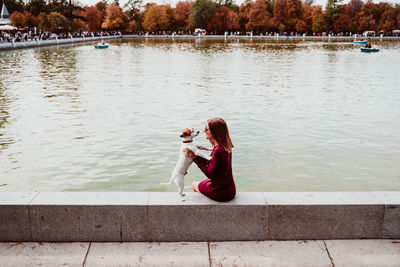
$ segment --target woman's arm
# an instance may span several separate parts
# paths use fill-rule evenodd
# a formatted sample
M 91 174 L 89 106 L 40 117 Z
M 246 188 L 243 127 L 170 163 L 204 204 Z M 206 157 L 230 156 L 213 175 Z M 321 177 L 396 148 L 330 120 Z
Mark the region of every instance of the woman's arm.
M 207 177 L 211 179 L 214 178 L 218 171 L 224 163 L 223 151 L 217 150 L 215 150 L 211 159 L 212 160 L 208 160 L 203 158 L 199 156 L 195 157 L 193 160 Z

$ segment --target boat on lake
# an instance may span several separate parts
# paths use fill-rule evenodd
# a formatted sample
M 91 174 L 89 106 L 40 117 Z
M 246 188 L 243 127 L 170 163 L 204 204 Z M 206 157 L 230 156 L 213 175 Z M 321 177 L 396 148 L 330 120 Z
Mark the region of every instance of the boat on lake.
M 291 37 L 288 36 L 284 39 L 287 40 L 292 40 Z
M 368 41 L 367 41 L 361 40 L 363 41 L 357 40 L 359 41 L 355 40 L 354 39 L 353 43 L 356 44 L 364 45 L 368 43 Z
M 96 49 L 105 49 L 109 47 L 109 44 L 108 44 L 104 42 L 101 42 L 96 45 L 95 46 Z
M 378 52 L 380 51 L 379 47 L 373 47 L 371 48 L 367 47 L 363 47 L 359 49 L 362 51 L 360 52 Z

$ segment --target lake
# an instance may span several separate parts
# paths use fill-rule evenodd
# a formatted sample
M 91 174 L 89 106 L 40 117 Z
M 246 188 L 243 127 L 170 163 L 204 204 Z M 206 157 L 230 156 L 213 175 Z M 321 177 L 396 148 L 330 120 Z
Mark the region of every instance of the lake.
M 363 53 L 350 42 L 259 40 L 241 39 L 223 40 L 187 39 L 124 39 L 111 41 L 110 49 L 96 50 L 91 43 L 0 52 L 0 191 L 176 191 L 176 185 L 164 186 L 158 183 L 168 181 L 177 160 L 180 146 L 180 134 L 187 126 L 203 131 L 207 119 L 220 116 L 227 121 L 233 143 L 233 172 L 238 191 L 381 191 L 400 190 L 400 41 L 373 41 L 382 47 L 379 53 Z M 190 183 L 206 178 L 193 164 L 186 178 L 186 191 L 190 191 Z M 201 145 L 210 146 L 202 132 L 196 140 Z

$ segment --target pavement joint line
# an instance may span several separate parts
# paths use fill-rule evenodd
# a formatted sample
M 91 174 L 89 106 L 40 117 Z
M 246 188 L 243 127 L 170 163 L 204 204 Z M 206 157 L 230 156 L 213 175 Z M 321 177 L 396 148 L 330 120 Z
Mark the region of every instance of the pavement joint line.
M 31 222 L 30 208 L 29 205 L 26 207 L 28 212 L 28 217 L 29 229 L 30 241 L 34 240 L 33 239 L 32 229 Z
M 87 251 L 83 262 L 82 267 L 84 267 L 86 263 L 87 257 L 89 253 L 90 247 L 91 249 L 91 243 L 93 242 L 89 242 L 88 250 Z
M 146 207 L 146 236 L 147 234 L 146 239 L 149 243 L 150 241 L 150 234 L 149 230 L 150 232 L 149 225 L 149 203 L 151 195 L 151 193 L 149 193 L 149 194 Z
M 323 242 L 326 249 L 326 251 L 333 267 L 335 267 L 333 260 L 330 254 L 326 244 L 324 239 Z
M 212 266 L 212 262 L 210 250 L 210 242 L 207 242 L 208 248 L 209 263 L 209 266 L 211 267 Z
M 29 230 L 30 238 L 31 242 L 33 240 L 33 236 L 31 222 L 30 205 L 33 200 L 41 193 L 39 192 L 37 192 L 33 198 L 29 201 L 27 205 L 28 216 Z
M 28 205 L 30 205 L 33 200 L 40 194 L 40 192 L 36 192 L 38 193 L 28 202 Z
M 381 223 L 380 228 L 380 230 L 378 234 L 378 238 L 383 238 L 384 230 L 384 226 L 385 216 L 387 205 L 383 205 L 383 214 L 382 219 L 380 223 Z
M 122 219 L 121 217 L 120 228 L 120 242 L 122 243 L 123 242 L 122 237 Z

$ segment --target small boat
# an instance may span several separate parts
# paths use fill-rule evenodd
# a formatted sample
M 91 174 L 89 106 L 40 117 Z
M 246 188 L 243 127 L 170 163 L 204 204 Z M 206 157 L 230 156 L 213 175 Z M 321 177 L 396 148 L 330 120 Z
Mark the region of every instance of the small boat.
M 361 50 L 361 52 L 379 52 L 380 50 L 380 49 L 375 47 L 369 48 L 363 47 L 365 48 L 360 48 Z
M 109 47 L 109 44 L 105 43 L 106 42 L 103 42 L 99 43 L 96 45 L 95 46 L 96 49 L 105 49 Z
M 288 36 L 284 39 L 287 40 L 292 40 L 291 37 Z
M 354 40 L 354 42 L 352 43 L 357 44 L 364 45 L 368 43 L 368 41 L 360 41 Z

